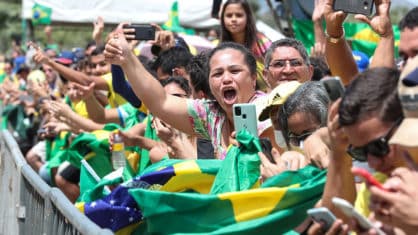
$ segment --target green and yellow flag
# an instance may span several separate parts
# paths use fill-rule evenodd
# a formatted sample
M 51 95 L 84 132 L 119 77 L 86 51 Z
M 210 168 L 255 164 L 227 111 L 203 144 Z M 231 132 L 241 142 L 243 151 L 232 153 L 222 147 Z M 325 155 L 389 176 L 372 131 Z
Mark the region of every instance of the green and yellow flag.
M 233 158 L 229 160 L 183 160 L 167 159 L 149 166 L 138 176 L 120 185 L 107 195 L 103 194 L 103 185 L 115 183 L 101 181 L 87 193 L 77 205 L 78 209 L 101 227 L 111 229 L 117 234 L 249 234 L 288 234 L 307 217 L 306 210 L 313 207 L 317 201 L 321 198 L 326 178 L 326 171 L 310 166 L 304 168 L 297 171 L 286 171 L 269 179 L 260 186 L 259 177 L 259 166 L 260 162 L 258 158 L 259 145 L 255 138 L 243 132 L 238 132 L 237 139 L 240 143 L 240 147 L 233 146 L 228 151 L 226 159 Z
M 360 51 L 366 53 L 370 57 L 373 55 L 378 43 L 380 39 L 378 35 L 371 29 L 369 25 L 362 23 L 347 22 L 343 25 L 345 32 L 345 38 L 351 42 L 352 50 Z M 314 45 L 315 41 L 313 26 L 313 22 L 309 20 L 293 20 L 293 27 L 295 34 L 295 38 L 301 41 L 305 46 L 309 50 Z M 394 25 L 393 28 L 395 39 L 395 55 L 397 56 L 398 49 L 400 37 L 400 32 L 398 26 Z
M 166 30 L 178 33 L 193 34 L 194 34 L 194 30 L 192 29 L 187 29 L 181 26 L 178 12 L 178 1 L 176 0 L 173 4 L 171 8 L 171 10 L 169 14 L 169 18 L 162 26 L 163 29 Z
M 42 24 L 46 24 L 46 25 L 51 23 L 51 20 L 52 8 L 39 4 L 35 2 L 34 6 L 32 8 L 32 23 L 35 25 Z

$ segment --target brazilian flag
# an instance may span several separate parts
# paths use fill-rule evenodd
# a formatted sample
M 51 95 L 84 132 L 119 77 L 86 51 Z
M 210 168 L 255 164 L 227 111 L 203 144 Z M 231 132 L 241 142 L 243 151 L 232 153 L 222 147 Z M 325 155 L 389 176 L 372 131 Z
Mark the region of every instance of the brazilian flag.
M 178 1 L 176 0 L 173 4 L 171 10 L 169 14 L 169 18 L 162 26 L 163 29 L 166 30 L 178 33 L 183 33 L 192 35 L 193 33 L 194 35 L 194 30 L 192 29 L 187 29 L 183 27 L 180 25 L 180 21 L 178 13 Z
M 259 181 L 259 161 L 257 153 L 259 149 L 258 139 L 251 136 L 246 132 L 238 132 L 237 139 L 240 143 L 240 147 L 233 146 L 229 148 L 226 160 L 178 160 L 168 159 L 148 166 L 139 176 L 121 184 L 109 194 L 100 198 L 84 197 L 84 201 L 77 203 L 77 208 L 93 221 L 102 227 L 109 228 L 118 234 L 258 234 L 282 234 L 291 232 L 296 227 L 307 217 L 306 210 L 313 207 L 317 201 L 321 198 L 326 178 L 326 172 L 312 166 L 308 166 L 298 171 L 287 171 L 269 179 L 261 185 Z M 114 183 L 102 181 L 92 191 L 103 191 L 103 185 Z
M 371 29 L 369 25 L 363 23 L 345 22 L 343 25 L 345 32 L 345 39 L 351 42 L 352 50 L 356 50 L 365 53 L 370 57 L 373 55 L 379 41 L 380 37 Z M 315 40 L 313 26 L 313 22 L 309 20 L 293 20 L 293 27 L 295 34 L 295 38 L 301 41 L 307 49 L 308 51 L 314 46 Z M 395 55 L 397 56 L 398 49 L 400 37 L 400 32 L 398 26 L 394 25 L 393 24 L 393 28 L 395 40 Z
M 47 25 L 51 23 L 51 20 L 52 8 L 39 4 L 35 2 L 35 3 L 32 8 L 32 22 L 34 25 L 43 24 Z

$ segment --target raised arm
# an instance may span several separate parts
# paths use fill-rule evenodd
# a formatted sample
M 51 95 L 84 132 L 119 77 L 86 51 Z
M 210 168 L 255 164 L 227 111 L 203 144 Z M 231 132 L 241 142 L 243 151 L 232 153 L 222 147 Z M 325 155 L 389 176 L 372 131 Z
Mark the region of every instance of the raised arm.
M 135 93 L 147 107 L 153 115 L 158 117 L 172 126 L 188 134 L 193 134 L 193 129 L 191 123 L 186 120 L 188 120 L 187 99 L 169 95 L 168 95 L 158 81 L 146 70 L 142 64 L 133 53 L 122 32 L 122 25 L 119 25 L 113 37 L 108 42 L 104 51 L 106 60 L 114 64 L 119 64 L 125 73 Z
M 83 86 L 78 84 L 74 84 L 76 85 L 80 93 L 80 97 L 83 99 L 86 104 L 86 108 L 90 119 L 95 122 L 97 123 L 104 124 L 112 122 L 112 123 L 116 123 L 120 124 L 120 121 L 117 108 L 105 109 L 96 98 L 95 96 L 94 89 L 94 83 L 92 83 L 88 86 Z
M 56 62 L 50 58 L 42 51 L 40 47 L 33 43 L 29 43 L 37 49 L 37 51 L 33 57 L 34 61 L 39 64 L 47 64 L 55 70 L 61 75 L 68 80 L 82 85 L 87 85 L 93 82 L 96 84 L 95 87 L 102 90 L 110 90 L 106 82 L 103 78 L 96 76 L 89 76 L 83 72 L 77 71 L 61 64 Z
M 355 18 L 367 24 L 380 36 L 380 40 L 373 56 L 371 63 L 370 68 L 375 67 L 395 67 L 394 52 L 394 35 L 390 17 L 390 10 L 391 0 L 376 0 L 375 3 L 376 10 L 376 14 L 370 19 L 363 15 L 356 15 Z
M 324 16 L 326 23 L 326 32 L 327 36 L 326 45 L 326 56 L 327 62 L 331 71 L 334 76 L 339 76 L 344 84 L 347 85 L 354 77 L 358 72 L 357 66 L 353 57 L 352 52 L 349 46 L 344 37 L 345 35 L 343 27 L 343 23 L 347 15 L 341 11 L 334 12 L 332 7 L 334 0 L 326 0 L 324 8 Z
M 73 111 L 67 104 L 55 101 L 50 101 L 49 104 L 49 108 L 51 113 L 60 120 L 64 121 L 71 126 L 75 126 L 78 128 L 76 129 L 81 129 L 86 131 L 90 131 L 102 129 L 104 126 L 103 124 L 99 124 L 87 118 L 81 116 Z
M 311 48 L 311 56 L 321 57 L 325 57 L 325 50 L 326 38 L 323 27 L 323 21 L 324 17 L 323 17 L 325 2 L 327 0 L 315 0 L 315 5 L 314 10 L 312 15 L 313 27 L 314 25 L 315 44 L 313 48 Z

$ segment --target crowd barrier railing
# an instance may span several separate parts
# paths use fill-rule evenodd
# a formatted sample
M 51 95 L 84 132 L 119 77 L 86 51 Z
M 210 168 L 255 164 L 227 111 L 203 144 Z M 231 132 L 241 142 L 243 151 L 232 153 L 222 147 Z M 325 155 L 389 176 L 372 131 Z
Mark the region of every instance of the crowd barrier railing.
M 10 133 L 6 130 L 0 131 L 0 235 L 13 234 L 68 235 L 73 234 L 110 235 L 114 233 L 107 229 L 102 229 L 77 210 L 74 206 L 59 189 L 51 187 L 43 181 L 40 177 L 26 162 L 20 151 L 16 142 Z

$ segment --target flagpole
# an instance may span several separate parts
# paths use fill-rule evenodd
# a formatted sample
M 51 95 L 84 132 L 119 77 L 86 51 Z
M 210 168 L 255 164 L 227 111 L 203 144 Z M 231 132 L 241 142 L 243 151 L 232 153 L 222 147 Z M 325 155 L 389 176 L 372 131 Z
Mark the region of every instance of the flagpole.
M 87 162 L 84 158 L 83 160 L 82 158 L 81 163 L 89 173 L 94 179 L 98 184 L 101 180 L 101 179 L 94 170 Z M 106 186 L 105 185 L 104 190 L 108 193 L 110 193 L 110 189 Z

